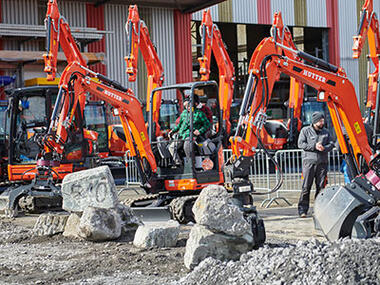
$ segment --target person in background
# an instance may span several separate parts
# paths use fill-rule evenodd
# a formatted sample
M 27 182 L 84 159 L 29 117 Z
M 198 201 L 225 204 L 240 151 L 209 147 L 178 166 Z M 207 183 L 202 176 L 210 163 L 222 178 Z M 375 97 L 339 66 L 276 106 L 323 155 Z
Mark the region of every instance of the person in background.
M 334 146 L 330 133 L 324 128 L 325 121 L 323 113 L 315 112 L 312 115 L 312 125 L 302 128 L 298 140 L 298 147 L 304 150 L 303 159 L 302 171 L 304 179 L 303 182 L 302 189 L 298 204 L 298 210 L 299 216 L 303 218 L 306 217 L 309 209 L 310 195 L 311 188 L 314 180 L 315 180 L 316 188 L 315 198 L 321 190 L 325 187 L 327 179 L 328 156 L 328 152 L 332 150 Z

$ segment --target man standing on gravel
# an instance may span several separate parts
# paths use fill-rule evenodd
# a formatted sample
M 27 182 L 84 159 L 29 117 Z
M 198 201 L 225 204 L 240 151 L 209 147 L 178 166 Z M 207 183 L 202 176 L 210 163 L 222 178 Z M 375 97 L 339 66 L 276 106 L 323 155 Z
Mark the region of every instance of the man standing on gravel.
M 314 112 L 312 115 L 312 125 L 302 128 L 298 140 L 298 147 L 304 150 L 303 159 L 303 167 L 302 171 L 304 179 L 301 193 L 298 205 L 298 212 L 301 218 L 306 217 L 309 208 L 310 192 L 314 180 L 315 178 L 316 190 L 315 198 L 317 196 L 320 190 L 324 188 L 326 184 L 328 161 L 328 152 L 335 146 L 328 131 L 324 127 L 325 120 L 323 114 L 319 112 Z

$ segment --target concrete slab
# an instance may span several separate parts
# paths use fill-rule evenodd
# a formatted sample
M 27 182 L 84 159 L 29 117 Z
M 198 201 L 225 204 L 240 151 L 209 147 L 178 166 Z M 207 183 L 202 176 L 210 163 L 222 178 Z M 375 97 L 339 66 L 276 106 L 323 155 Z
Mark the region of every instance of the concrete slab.
M 301 218 L 298 216 L 297 207 L 293 206 L 294 207 L 284 207 L 264 209 L 259 209 L 258 211 L 260 216 L 263 218 L 267 237 L 277 238 L 281 239 L 302 240 L 307 240 L 313 238 L 323 241 L 327 240 L 322 233 L 314 228 L 314 223 L 313 219 L 311 215 L 305 218 Z

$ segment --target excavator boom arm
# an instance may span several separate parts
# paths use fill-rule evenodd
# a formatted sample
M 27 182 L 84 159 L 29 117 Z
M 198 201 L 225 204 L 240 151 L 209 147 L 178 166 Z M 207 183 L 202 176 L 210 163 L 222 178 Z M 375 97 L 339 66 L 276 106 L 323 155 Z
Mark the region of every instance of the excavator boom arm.
M 47 76 L 47 80 L 54 81 L 57 71 L 58 49 L 60 45 L 64 53 L 69 64 L 74 61 L 79 62 L 82 66 L 86 66 L 86 62 L 81 54 L 79 49 L 71 33 L 69 25 L 64 17 L 60 14 L 57 3 L 57 0 L 48 0 L 46 17 L 45 20 L 46 29 L 47 33 L 46 46 L 47 53 L 43 55 L 45 63 L 44 71 L 46 72 Z

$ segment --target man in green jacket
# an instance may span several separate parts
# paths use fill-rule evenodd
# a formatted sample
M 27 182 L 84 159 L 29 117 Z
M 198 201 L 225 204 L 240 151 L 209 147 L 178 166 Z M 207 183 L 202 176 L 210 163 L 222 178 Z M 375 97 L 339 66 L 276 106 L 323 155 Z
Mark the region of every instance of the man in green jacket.
M 198 137 L 204 135 L 206 131 L 210 128 L 210 122 L 204 113 L 200 109 L 196 108 L 200 101 L 198 96 L 194 94 L 194 106 L 193 110 L 190 110 L 189 98 L 186 98 L 184 104 L 184 109 L 180 116 L 180 120 L 178 124 L 169 134 L 170 138 L 174 133 L 178 132 L 178 136 L 181 141 L 178 142 L 177 149 L 183 148 L 186 156 L 188 159 L 191 155 L 190 150 L 190 143 L 189 139 L 190 135 L 190 118 L 193 114 L 193 133 L 194 137 Z M 172 156 L 175 157 L 174 152 L 172 147 Z

